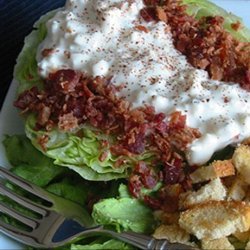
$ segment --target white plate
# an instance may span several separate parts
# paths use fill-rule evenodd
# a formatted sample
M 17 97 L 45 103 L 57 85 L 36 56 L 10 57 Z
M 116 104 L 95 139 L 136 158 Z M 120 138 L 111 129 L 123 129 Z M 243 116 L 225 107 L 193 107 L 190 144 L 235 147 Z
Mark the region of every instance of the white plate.
M 22 121 L 18 115 L 17 110 L 13 106 L 13 102 L 15 98 L 16 87 L 17 83 L 13 81 L 11 85 L 2 108 L 0 116 L 0 141 L 1 143 L 5 135 L 18 134 L 24 133 L 23 125 Z M 250 18 L 249 13 L 250 5 L 250 1 L 246 0 L 211 0 L 215 3 L 219 5 L 225 9 L 232 12 L 237 15 L 243 18 L 245 24 L 250 28 Z M 4 235 L 0 234 L 0 250 L 12 250 L 23 249 L 21 245 L 11 240 Z M 9 164 L 6 158 L 5 154 L 4 149 L 0 142 L 0 165 L 3 166 L 9 167 Z

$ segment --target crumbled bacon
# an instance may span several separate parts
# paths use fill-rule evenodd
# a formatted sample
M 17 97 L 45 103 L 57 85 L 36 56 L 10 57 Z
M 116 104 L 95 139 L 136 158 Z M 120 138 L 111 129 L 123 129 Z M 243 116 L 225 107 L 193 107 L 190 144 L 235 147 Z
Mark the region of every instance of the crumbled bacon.
M 37 94 L 38 96 L 38 89 L 35 87 L 34 87 L 30 89 L 25 91 L 19 95 L 18 99 L 14 102 L 14 105 L 18 108 L 24 111 L 27 109 L 28 110 L 32 111 L 36 104 L 39 100 Z
M 69 131 L 74 129 L 78 127 L 78 119 L 74 116 L 72 112 L 69 113 L 65 114 L 64 114 L 60 116 L 59 115 L 58 127 L 60 130 L 65 131 Z
M 137 25 L 136 27 L 135 25 L 135 29 L 141 31 L 142 31 L 146 33 L 148 33 L 149 32 L 147 28 L 145 26 L 141 25 Z
M 118 157 L 117 162 L 113 165 L 118 168 L 122 165 L 126 163 L 126 157 L 134 157 L 148 150 L 154 154 L 155 162 L 148 165 L 143 162 L 139 162 L 132 172 L 129 179 L 129 190 L 133 195 L 146 201 L 156 208 L 156 204 L 161 204 L 161 201 L 156 198 L 145 197 L 141 192 L 142 188 L 153 189 L 159 181 L 166 183 L 175 183 L 184 179 L 182 169 L 184 158 L 177 152 L 185 150 L 188 144 L 200 136 L 198 130 L 190 128 L 186 126 L 186 117 L 179 112 L 173 113 L 168 121 L 163 113 L 156 114 L 153 107 L 147 106 L 131 109 L 129 103 L 123 99 L 117 97 L 116 93 L 119 89 L 110 83 L 110 79 L 97 77 L 93 79 L 72 70 L 60 70 L 49 76 L 44 83 L 44 90 L 39 91 L 38 89 L 34 88 L 21 94 L 15 104 L 18 107 L 26 112 L 30 111 L 37 114 L 37 129 L 42 129 L 48 131 L 56 127 L 63 131 L 72 131 L 78 128 L 82 123 L 87 123 L 107 134 L 111 134 L 116 138 L 116 142 L 110 145 L 105 143 L 104 148 L 110 150 L 112 154 Z M 38 142 L 45 151 L 49 137 L 44 138 L 40 138 Z M 104 161 L 107 156 L 106 150 L 98 156 L 100 161 Z
M 51 90 L 60 91 L 66 94 L 66 93 L 75 91 L 76 86 L 78 83 L 81 75 L 79 72 L 69 69 L 65 70 L 60 70 L 54 73 L 51 73 L 48 78 L 47 83 L 47 88 L 51 88 Z
M 182 160 L 177 158 L 175 158 L 172 164 L 168 163 L 164 164 L 163 175 L 164 173 L 164 183 L 167 184 L 175 184 L 180 182 L 181 174 L 183 170 L 182 165 Z
M 240 84 L 242 88 L 250 91 L 250 81 L 248 75 L 250 68 L 250 59 L 249 55 L 250 49 L 250 43 L 245 43 L 238 41 L 232 37 L 232 35 L 224 29 L 223 25 L 224 21 L 223 17 L 217 16 L 212 17 L 212 16 L 201 18 L 200 20 L 196 20 L 193 16 L 189 16 L 186 12 L 186 6 L 182 4 L 180 0 L 170 0 L 166 1 L 145 1 L 146 7 L 141 12 L 141 16 L 147 21 L 161 21 L 166 22 L 171 29 L 175 46 L 179 51 L 186 55 L 188 60 L 194 67 L 204 69 L 207 71 L 212 79 L 221 80 L 228 82 L 236 82 Z M 241 28 L 241 22 L 236 22 L 231 25 L 232 28 L 237 31 Z
M 233 30 L 238 31 L 242 26 L 242 24 L 238 21 L 236 22 L 231 24 L 232 29 L 235 29 Z

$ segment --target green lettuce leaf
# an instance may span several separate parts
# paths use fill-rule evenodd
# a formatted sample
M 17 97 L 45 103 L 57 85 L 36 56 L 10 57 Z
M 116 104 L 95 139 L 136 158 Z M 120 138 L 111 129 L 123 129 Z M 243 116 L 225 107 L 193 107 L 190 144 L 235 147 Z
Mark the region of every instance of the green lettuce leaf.
M 237 31 L 233 29 L 231 25 L 234 23 L 238 22 L 238 21 L 243 24 L 241 18 L 231 13 L 229 13 L 222 8 L 211 2 L 207 0 L 182 0 L 183 4 L 187 5 L 188 9 L 187 8 L 187 12 L 189 15 L 193 15 L 196 17 L 195 18 L 199 19 L 205 16 L 220 16 L 224 17 L 225 21 L 224 22 L 224 28 L 230 33 L 237 39 L 244 42 L 249 42 L 250 40 L 250 31 L 247 27 L 243 27 L 238 30 Z
M 26 179 L 39 186 L 45 186 L 52 180 L 56 177 L 66 172 L 66 169 L 56 166 L 53 162 L 53 160 L 47 157 L 39 151 L 32 145 L 27 137 L 23 135 L 16 135 L 12 136 L 6 136 L 3 142 L 8 160 L 13 166 L 12 171 L 23 178 Z
M 137 199 L 126 197 L 122 198 L 114 198 L 104 199 L 95 204 L 93 208 L 92 216 L 96 223 L 104 225 L 108 227 L 115 228 L 119 232 L 124 230 L 127 231 L 132 231 L 140 233 L 152 233 L 155 222 L 151 209 L 147 207 Z
M 148 161 L 152 160 L 153 154 L 149 152 L 133 157 L 125 157 L 125 163 L 116 168 L 115 164 L 120 158 L 116 156 L 112 155 L 109 148 L 103 148 L 101 144 L 102 140 L 107 140 L 110 144 L 114 144 L 114 138 L 109 135 L 105 135 L 99 131 L 96 131 L 86 126 L 77 131 L 68 133 L 55 129 L 49 132 L 46 132 L 41 130 L 37 131 L 35 127 L 36 118 L 31 114 L 27 119 L 25 128 L 27 137 L 32 141 L 32 144 L 46 155 L 54 160 L 54 164 L 67 167 L 75 171 L 83 177 L 84 179 L 98 181 L 107 181 L 109 180 L 127 177 L 129 173 L 129 169 L 133 167 L 134 163 L 140 160 Z M 43 149 L 39 143 L 39 138 L 44 136 L 48 136 L 49 140 L 46 146 L 46 150 Z M 100 157 L 104 152 L 108 154 L 105 160 L 100 161 Z M 81 132 L 81 136 L 77 135 Z
M 41 17 L 34 25 L 34 30 L 25 38 L 24 42 L 24 46 L 22 50 L 17 59 L 17 62 L 14 71 L 14 78 L 19 82 L 18 89 L 18 93 L 21 93 L 26 90 L 32 88 L 30 87 L 36 86 L 42 89 L 42 82 L 41 78 L 38 73 L 38 68 L 36 58 L 37 49 L 39 45 L 44 39 L 47 33 L 46 26 L 46 21 L 53 17 L 56 12 L 56 10 L 49 12 Z

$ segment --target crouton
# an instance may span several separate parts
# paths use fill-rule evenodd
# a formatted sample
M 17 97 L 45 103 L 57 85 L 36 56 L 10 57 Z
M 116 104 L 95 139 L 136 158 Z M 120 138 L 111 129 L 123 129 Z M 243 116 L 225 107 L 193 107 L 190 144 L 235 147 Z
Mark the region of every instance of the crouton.
M 232 250 L 236 249 L 234 247 L 229 241 L 226 237 L 223 238 L 211 240 L 202 240 L 201 243 L 202 249 L 207 250 L 216 250 L 214 249 L 221 250 Z
M 241 144 L 250 145 L 250 137 L 249 137 L 245 139 L 241 142 Z
M 232 161 L 235 166 L 237 170 L 243 177 L 245 181 L 249 184 L 250 184 L 250 146 L 244 145 L 240 145 L 235 151 L 233 155 Z
M 193 183 L 197 183 L 207 181 L 220 177 L 224 177 L 231 176 L 235 174 L 235 170 L 234 165 L 233 165 L 231 160 L 225 160 L 221 161 L 215 161 L 211 163 L 211 164 L 207 166 L 203 166 L 199 168 L 190 175 L 191 179 Z
M 180 195 L 179 204 L 179 209 L 183 210 L 184 209 L 188 208 L 196 204 L 208 201 L 215 200 L 224 200 L 227 192 L 226 189 L 219 178 L 216 178 L 200 188 L 198 191 L 189 191 Z
M 232 235 L 239 240 L 239 241 L 246 242 L 250 240 L 250 230 L 243 232 L 236 232 Z
M 246 197 L 248 186 L 248 184 L 247 184 L 242 176 L 237 176 L 233 182 L 231 187 L 229 187 L 228 192 L 228 194 L 227 199 L 230 200 L 238 200 L 238 201 L 242 200 Z
M 250 205 L 246 205 L 246 203 L 238 201 L 208 201 L 210 202 L 200 204 L 189 209 L 185 211 L 180 214 L 179 225 L 188 232 L 194 235 L 199 239 L 217 239 L 225 237 L 236 232 L 243 232 L 248 230 L 250 226 Z
M 159 239 L 166 239 L 171 243 L 185 243 L 189 242 L 190 238 L 190 235 L 184 229 L 180 228 L 180 226 L 176 224 L 172 224 L 174 225 L 160 225 L 155 231 L 153 235 L 154 238 Z

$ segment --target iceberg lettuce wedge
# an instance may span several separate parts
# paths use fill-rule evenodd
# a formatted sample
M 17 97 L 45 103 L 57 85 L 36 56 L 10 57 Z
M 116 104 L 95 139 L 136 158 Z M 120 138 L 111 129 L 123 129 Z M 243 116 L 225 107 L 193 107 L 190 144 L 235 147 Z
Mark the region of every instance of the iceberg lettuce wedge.
M 95 133 L 95 129 L 90 127 L 81 127 L 84 137 L 79 137 L 76 132 L 69 133 L 65 133 L 56 129 L 48 133 L 43 131 L 37 131 L 35 128 L 35 117 L 31 115 L 26 118 L 26 133 L 28 137 L 36 147 L 46 155 L 54 160 L 54 164 L 66 167 L 75 171 L 87 180 L 104 181 L 127 177 L 131 168 L 136 161 L 141 160 L 148 161 L 152 160 L 153 156 L 151 152 L 147 152 L 140 156 L 132 158 L 126 157 L 126 163 L 119 167 L 115 167 L 115 162 L 119 159 L 110 153 L 109 149 L 105 152 L 107 156 L 104 161 L 100 161 L 100 157 L 103 151 L 100 146 L 100 141 L 104 138 L 113 143 L 113 138 L 110 136 L 107 137 L 99 132 L 98 137 Z M 36 58 L 36 53 L 40 43 L 42 42 L 46 35 L 46 22 L 54 15 L 56 11 L 52 11 L 42 17 L 34 26 L 34 31 L 26 38 L 24 47 L 17 60 L 14 76 L 19 83 L 18 94 L 34 86 L 42 88 L 42 81 L 38 73 Z M 245 27 L 236 31 L 232 29 L 231 24 L 242 20 L 232 14 L 228 13 L 224 10 L 216 5 L 206 0 L 183 0 L 182 2 L 188 6 L 187 10 L 188 14 L 193 15 L 198 19 L 204 16 L 215 15 L 222 15 L 225 19 L 225 27 L 233 36 L 242 41 L 250 41 L 250 31 Z M 49 140 L 46 146 L 46 152 L 41 146 L 38 141 L 43 136 L 48 136 Z
M 38 73 L 38 68 L 36 58 L 37 49 L 46 36 L 47 32 L 46 27 L 46 22 L 55 14 L 57 10 L 49 12 L 41 17 L 34 25 L 34 30 L 25 38 L 24 42 L 24 46 L 22 50 L 17 59 L 17 62 L 14 71 L 14 79 L 18 81 L 19 85 L 18 86 L 18 94 L 34 86 L 42 88 L 42 82 L 41 78 Z
M 133 157 L 125 157 L 125 163 L 119 166 L 114 165 L 121 158 L 116 156 L 112 155 L 109 148 L 104 148 L 100 145 L 102 140 L 107 140 L 110 144 L 114 143 L 114 138 L 109 135 L 105 135 L 101 133 L 96 133 L 95 129 L 92 129 L 86 126 L 77 131 L 70 133 L 66 133 L 55 129 L 49 132 L 41 130 L 37 131 L 35 128 L 35 124 L 36 118 L 31 114 L 26 121 L 26 134 L 36 148 L 37 148 L 50 158 L 54 160 L 54 164 L 66 167 L 75 171 L 87 180 L 102 181 L 106 181 L 114 179 L 123 178 L 127 177 L 134 163 L 140 160 L 151 161 L 153 157 L 153 153 L 149 152 Z M 46 146 L 46 150 L 43 149 L 39 143 L 39 139 L 45 136 L 49 136 L 49 140 Z M 106 154 L 105 160 L 100 160 L 100 157 L 104 151 Z M 81 136 L 76 135 L 81 132 Z

